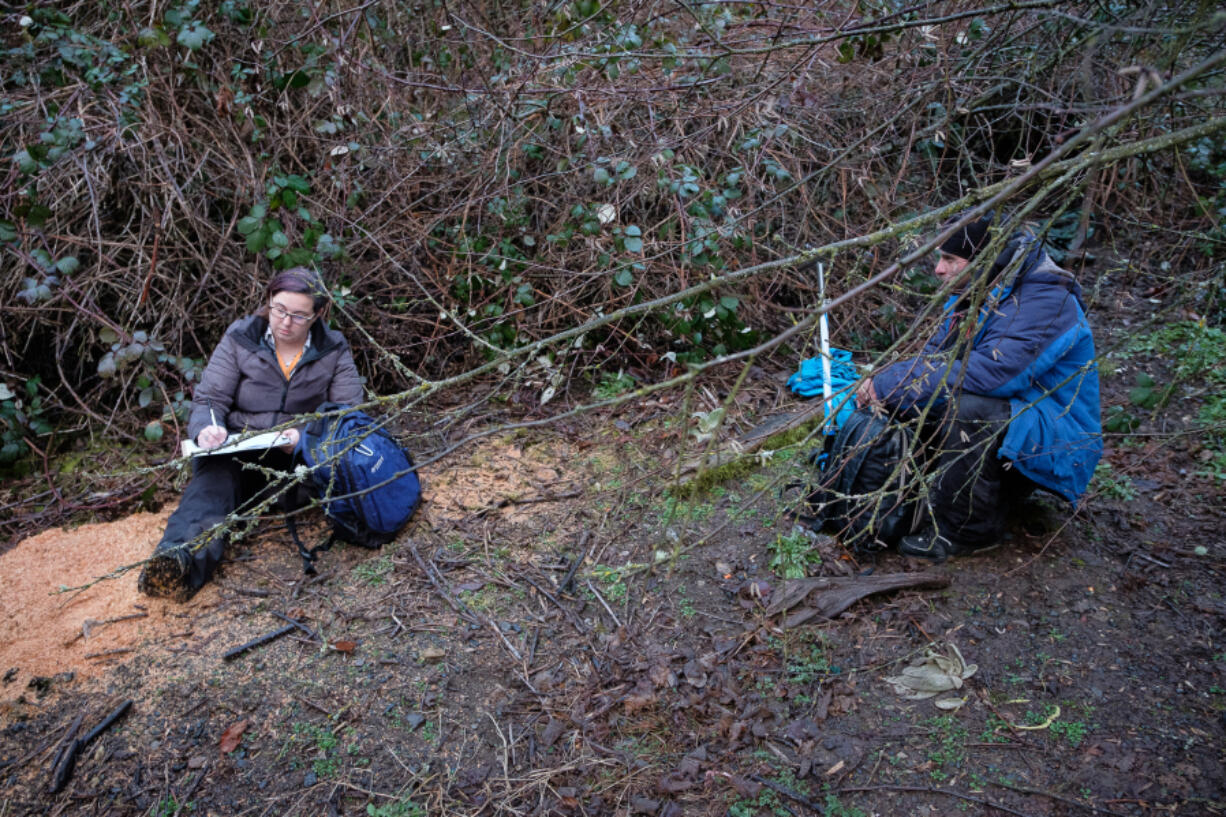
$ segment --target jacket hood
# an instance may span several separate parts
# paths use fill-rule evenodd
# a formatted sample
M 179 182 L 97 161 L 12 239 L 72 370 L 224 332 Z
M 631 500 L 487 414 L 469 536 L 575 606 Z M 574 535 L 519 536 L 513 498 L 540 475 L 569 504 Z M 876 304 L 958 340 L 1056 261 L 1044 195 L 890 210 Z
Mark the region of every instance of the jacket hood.
M 1030 230 L 1019 230 L 1010 237 L 1005 246 L 990 266 L 982 267 L 976 272 L 959 300 L 959 309 L 970 302 L 970 293 L 978 287 L 986 284 L 989 288 L 999 285 L 1006 291 L 1017 290 L 1028 284 L 1043 284 L 1062 288 L 1073 294 L 1082 310 L 1086 310 L 1081 287 L 1072 274 L 1058 266 L 1050 257 L 1041 241 Z

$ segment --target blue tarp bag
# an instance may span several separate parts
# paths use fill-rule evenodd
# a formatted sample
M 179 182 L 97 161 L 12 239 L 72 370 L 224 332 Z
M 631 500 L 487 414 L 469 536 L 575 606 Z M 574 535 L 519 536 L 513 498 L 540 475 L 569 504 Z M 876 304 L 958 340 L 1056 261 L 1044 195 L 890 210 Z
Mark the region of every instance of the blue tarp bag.
M 831 418 L 833 427 L 840 427 L 857 407 L 853 393 L 859 379 L 849 351 L 836 348 L 830 348 L 831 364 L 832 408 L 835 416 Z M 788 385 L 792 392 L 802 397 L 811 397 L 823 395 L 823 375 L 822 362 L 819 356 L 803 360 L 798 370 L 788 378 Z
M 313 491 L 332 525 L 332 534 L 324 544 L 308 551 L 294 535 L 307 574 L 314 573 L 313 561 L 319 551 L 329 549 L 337 539 L 374 550 L 391 541 L 410 519 L 420 503 L 421 487 L 411 456 L 378 422 L 365 413 L 340 404 L 324 403 L 317 411 L 329 415 L 310 422 L 300 436 L 295 452 L 311 471 Z

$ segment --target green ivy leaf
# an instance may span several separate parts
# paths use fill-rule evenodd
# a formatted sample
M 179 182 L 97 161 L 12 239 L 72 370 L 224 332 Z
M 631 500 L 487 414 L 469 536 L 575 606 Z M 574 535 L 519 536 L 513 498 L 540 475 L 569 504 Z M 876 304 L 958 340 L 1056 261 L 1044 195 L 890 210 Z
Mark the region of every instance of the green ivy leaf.
M 627 236 L 624 240 L 624 247 L 627 252 L 638 253 L 642 251 L 643 247 L 643 242 L 641 238 L 632 236 Z
M 171 45 L 171 40 L 164 30 L 160 27 L 145 27 L 138 33 L 137 38 L 138 44 L 143 47 L 162 47 Z
M 631 271 L 628 269 L 623 268 L 616 273 L 614 277 L 614 283 L 622 287 L 630 287 L 634 282 L 634 277 Z
M 535 301 L 532 286 L 527 283 L 523 283 L 518 287 L 514 298 L 515 302 L 525 307 L 530 307 L 534 305 Z
M 38 171 L 39 167 L 38 163 L 31 155 L 28 150 L 23 149 L 14 154 L 14 159 L 17 163 L 20 171 L 26 174 L 32 174 Z
M 316 250 L 321 257 L 328 259 L 334 259 L 339 257 L 343 252 L 343 248 L 335 242 L 334 238 L 328 233 L 324 233 L 319 236 L 316 246 Z
M 176 42 L 194 52 L 213 40 L 215 36 L 213 32 L 198 22 L 194 22 L 179 31 Z
M 608 185 L 612 182 L 610 174 L 608 170 L 602 167 L 598 167 L 594 171 L 593 175 L 594 181 L 600 184 Z
M 39 227 L 43 226 L 47 219 L 51 216 L 52 212 L 46 205 L 34 204 L 25 209 L 24 215 L 27 221 L 30 226 Z M 23 208 L 17 208 L 19 212 Z
M 1147 387 L 1136 387 L 1129 391 L 1129 399 L 1135 405 L 1142 408 L 1152 408 L 1158 403 L 1158 394 L 1154 389 Z
M 154 442 L 160 441 L 164 435 L 164 429 L 160 421 L 155 420 L 148 423 L 144 430 L 144 436 L 147 441 Z
M 117 373 L 118 367 L 115 357 L 112 352 L 107 352 L 98 363 L 97 369 L 99 376 L 105 379 L 113 377 Z
M 60 272 L 65 275 L 70 275 L 78 270 L 80 266 L 78 259 L 73 256 L 67 256 L 58 260 L 55 265 Z
M 257 230 L 261 226 L 263 222 L 262 218 L 257 218 L 252 216 L 248 216 L 239 220 L 237 224 L 237 230 L 241 235 L 248 236 Z

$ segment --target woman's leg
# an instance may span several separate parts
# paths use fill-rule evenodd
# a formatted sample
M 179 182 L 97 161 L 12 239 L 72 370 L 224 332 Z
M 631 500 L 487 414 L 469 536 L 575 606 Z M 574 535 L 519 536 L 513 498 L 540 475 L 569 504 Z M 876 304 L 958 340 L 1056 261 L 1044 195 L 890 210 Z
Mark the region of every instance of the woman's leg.
M 168 597 L 181 601 L 189 598 L 210 580 L 222 558 L 232 535 L 243 532 L 249 522 L 236 522 L 233 527 L 209 536 L 208 531 L 225 520 L 233 512 L 257 508 L 262 501 L 278 489 L 280 480 L 271 478 L 262 468 L 286 473 L 292 469 L 292 455 L 273 449 L 262 453 L 200 457 L 193 461 L 193 476 L 185 490 L 179 506 L 169 519 L 163 537 L 139 578 L 138 588 L 147 595 Z
M 148 595 L 166 597 L 181 601 L 189 598 L 208 581 L 223 556 L 229 532 L 219 532 L 205 539 L 209 530 L 220 523 L 237 508 L 240 500 L 240 465 L 233 456 L 198 457 L 193 462 L 193 475 L 184 492 L 178 508 L 172 513 L 162 538 L 142 572 L 138 582 L 139 589 Z

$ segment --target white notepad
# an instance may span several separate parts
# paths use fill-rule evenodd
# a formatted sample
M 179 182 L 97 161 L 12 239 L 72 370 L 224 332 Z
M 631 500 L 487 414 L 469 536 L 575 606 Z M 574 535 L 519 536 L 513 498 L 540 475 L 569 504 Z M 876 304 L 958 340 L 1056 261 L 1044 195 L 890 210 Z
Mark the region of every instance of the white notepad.
M 289 443 L 290 440 L 285 433 L 274 431 L 245 436 L 231 434 L 224 443 L 216 448 L 208 449 L 201 448 L 193 440 L 184 440 L 181 444 L 181 453 L 183 457 L 207 456 L 238 453 L 247 451 L 271 449 Z

